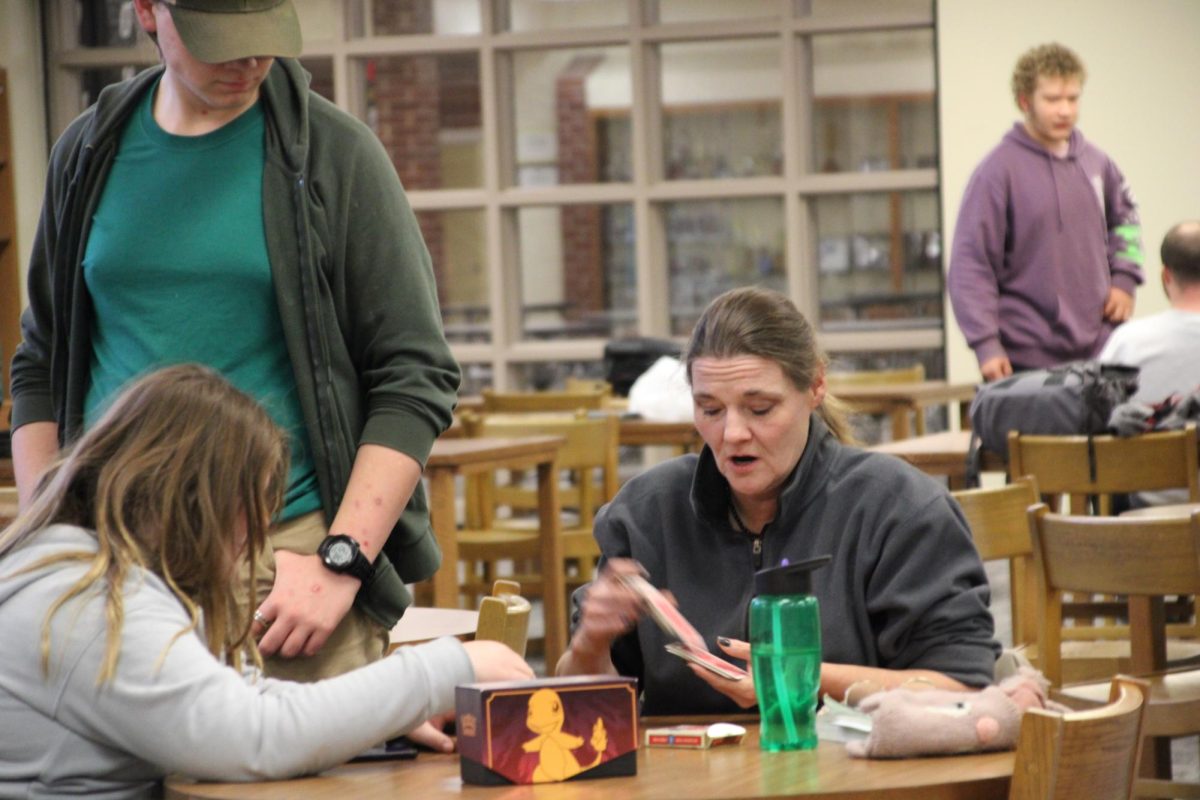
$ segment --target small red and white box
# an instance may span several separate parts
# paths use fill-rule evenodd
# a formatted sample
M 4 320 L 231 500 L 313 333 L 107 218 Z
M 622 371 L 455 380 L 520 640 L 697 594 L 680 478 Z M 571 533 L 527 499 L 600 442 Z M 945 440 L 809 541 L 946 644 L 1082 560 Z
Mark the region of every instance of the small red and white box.
M 740 744 L 747 731 L 744 727 L 728 723 L 716 723 L 708 725 L 698 724 L 683 724 L 645 729 L 645 744 L 649 747 L 666 747 L 690 749 L 707 749 L 715 746 Z

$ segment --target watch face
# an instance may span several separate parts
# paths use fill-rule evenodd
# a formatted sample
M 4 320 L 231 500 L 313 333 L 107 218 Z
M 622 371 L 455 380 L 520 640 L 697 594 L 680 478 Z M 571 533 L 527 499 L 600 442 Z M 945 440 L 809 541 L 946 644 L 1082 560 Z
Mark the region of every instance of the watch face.
M 341 567 L 347 566 L 353 561 L 353 551 L 349 544 L 340 541 L 334 543 L 329 547 L 327 552 L 329 561 L 334 565 Z

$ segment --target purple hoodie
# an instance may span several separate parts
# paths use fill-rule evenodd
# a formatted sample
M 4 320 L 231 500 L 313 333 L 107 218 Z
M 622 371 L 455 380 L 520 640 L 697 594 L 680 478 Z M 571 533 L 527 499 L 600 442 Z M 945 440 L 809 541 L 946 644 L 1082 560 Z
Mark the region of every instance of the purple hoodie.
M 1074 129 L 1066 158 L 1057 158 L 1029 135 L 1019 121 L 977 167 L 965 190 L 955 231 L 947 285 L 956 320 L 980 362 L 1006 354 L 1015 365 L 1035 368 L 1093 356 L 1100 351 L 1113 327 L 1103 319 L 1103 306 L 1111 285 L 1132 294 L 1143 281 L 1139 216 L 1129 188 L 1114 162 Z

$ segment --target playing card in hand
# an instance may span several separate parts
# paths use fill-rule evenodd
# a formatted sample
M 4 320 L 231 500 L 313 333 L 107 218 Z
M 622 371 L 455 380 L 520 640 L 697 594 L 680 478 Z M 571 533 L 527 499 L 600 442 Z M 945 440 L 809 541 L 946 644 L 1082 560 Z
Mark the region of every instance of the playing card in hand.
M 737 681 L 748 674 L 741 668 L 716 656 L 708 650 L 703 638 L 671 602 L 655 587 L 639 575 L 622 576 L 622 580 L 642 598 L 658 626 L 670 637 L 676 641 L 665 646 L 667 651 L 690 662 L 695 663 L 724 678 Z

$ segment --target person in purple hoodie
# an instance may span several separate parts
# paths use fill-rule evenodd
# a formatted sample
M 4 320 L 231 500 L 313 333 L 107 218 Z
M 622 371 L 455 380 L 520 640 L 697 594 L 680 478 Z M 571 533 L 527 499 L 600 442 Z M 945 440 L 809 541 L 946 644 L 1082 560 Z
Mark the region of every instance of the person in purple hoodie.
M 956 320 L 977 357 L 984 380 L 993 381 L 1024 369 L 1035 369 L 1098 355 L 1113 328 L 1131 317 L 1136 286 L 1143 282 L 1140 220 L 1128 185 L 1115 163 L 1075 128 L 1085 71 L 1076 53 L 1054 42 L 1031 49 L 1019 58 L 1011 81 L 1016 103 L 1024 115 L 977 167 L 964 192 L 951 251 L 948 288 Z

